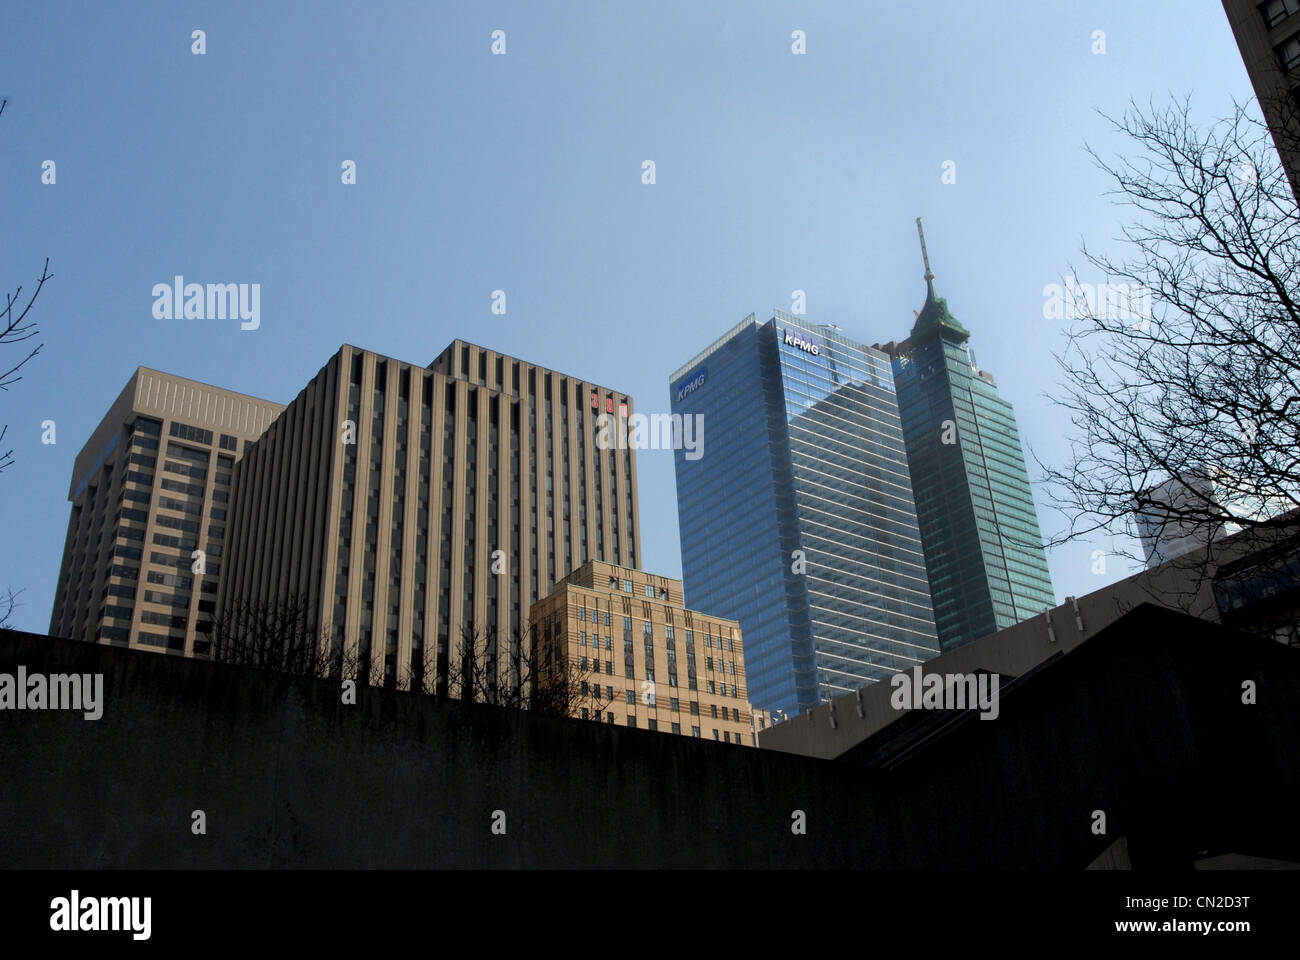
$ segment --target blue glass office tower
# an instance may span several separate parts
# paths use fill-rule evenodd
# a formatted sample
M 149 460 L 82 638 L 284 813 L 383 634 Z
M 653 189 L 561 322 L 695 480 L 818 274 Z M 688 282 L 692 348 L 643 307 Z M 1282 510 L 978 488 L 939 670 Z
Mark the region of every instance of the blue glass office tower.
M 683 449 L 674 454 L 686 605 L 738 620 L 744 633 L 750 702 L 760 707 L 792 713 L 935 657 L 938 645 L 889 359 L 881 352 L 844 336 L 835 329 L 776 311 L 764 324 L 751 315 L 671 375 L 670 400 L 673 414 L 703 416 L 703 456 L 691 460 Z
M 899 407 L 939 638 L 945 651 L 1025 620 L 1055 606 L 1055 599 L 1012 405 L 1000 397 L 993 376 L 974 367 L 968 348 L 969 333 L 949 312 L 946 301 L 937 295 L 921 235 L 928 295 L 907 340 L 880 347 L 891 355 Z

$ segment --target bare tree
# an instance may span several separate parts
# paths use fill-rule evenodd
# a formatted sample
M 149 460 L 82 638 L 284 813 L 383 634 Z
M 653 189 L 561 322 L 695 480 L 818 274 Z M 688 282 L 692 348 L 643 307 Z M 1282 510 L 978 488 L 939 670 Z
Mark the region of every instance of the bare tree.
M 1150 308 L 1137 314 L 1101 291 L 1071 297 L 1067 347 L 1056 357 L 1063 375 L 1063 389 L 1052 399 L 1068 412 L 1074 430 L 1064 466 L 1039 463 L 1049 484 L 1049 498 L 1070 524 L 1051 544 L 1096 534 L 1130 532 L 1137 512 L 1155 520 L 1158 528 L 1196 529 L 1207 537 L 1230 526 L 1266 535 L 1291 529 L 1286 515 L 1300 504 L 1300 214 L 1267 126 L 1248 105 L 1235 104 L 1232 114 L 1203 128 L 1193 122 L 1189 99 L 1143 109 L 1131 103 L 1123 118 L 1106 118 L 1137 147 L 1135 155 L 1104 159 L 1090 147 L 1089 154 L 1115 185 L 1109 194 L 1130 216 L 1120 229 L 1126 255 L 1119 260 L 1082 249 L 1087 262 L 1105 277 L 1106 291 L 1127 290 Z
M 382 676 L 382 670 L 373 667 L 363 678 L 356 656 L 343 653 L 341 645 L 331 643 L 331 631 L 315 627 L 311 605 L 304 595 L 296 595 L 271 601 L 235 601 L 217 614 L 203 632 L 209 642 L 211 658 L 219 662 L 305 676 L 359 679 L 378 685 Z
M 434 651 L 429 651 L 419 675 L 407 671 L 399 685 L 415 691 L 527 711 L 550 716 L 578 717 L 585 705 L 599 717 L 612 702 L 611 684 L 602 692 L 598 660 L 570 656 L 565 637 L 551 637 L 543 627 L 529 623 L 514 635 L 466 623 L 452 652 L 440 662 Z
M 53 277 L 48 271 L 49 261 L 47 257 L 41 273 L 26 304 L 22 304 L 22 284 L 11 293 L 6 293 L 6 305 L 0 313 L 0 346 L 10 347 L 33 339 L 39 332 L 34 321 L 28 319 L 30 311 L 46 282 Z M 45 344 L 41 343 L 29 349 L 25 346 L 19 348 L 19 352 L 27 351 L 22 358 L 0 373 L 0 390 L 7 390 L 21 379 L 20 371 L 40 350 Z M 4 439 L 9 425 L 0 425 L 0 473 L 13 463 L 13 448 L 3 449 Z M 0 103 L 0 116 L 8 101 L 3 99 Z M 8 612 L 12 612 L 13 603 L 11 594 Z
M 5 587 L 4 595 L 0 597 L 0 629 L 8 629 L 14 612 L 20 604 L 17 599 L 23 591 Z
M 528 711 L 550 716 L 578 717 L 585 706 L 601 715 L 612 702 L 612 684 L 601 689 L 598 661 L 589 667 L 582 657 L 569 657 L 565 639 L 550 637 L 545 631 L 528 626 L 511 638 L 502 633 L 466 624 L 450 658 L 428 649 L 417 670 L 389 671 L 371 656 L 361 657 L 328 628 L 316 628 L 310 602 L 303 595 L 268 601 L 237 601 L 226 606 L 203 631 L 215 661 L 306 676 L 352 679 L 371 685 L 396 687 L 416 693 L 441 696 Z

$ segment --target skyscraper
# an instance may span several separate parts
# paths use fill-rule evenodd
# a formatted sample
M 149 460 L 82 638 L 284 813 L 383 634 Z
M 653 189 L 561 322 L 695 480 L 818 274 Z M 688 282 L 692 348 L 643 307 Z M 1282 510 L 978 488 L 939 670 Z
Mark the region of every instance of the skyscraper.
M 696 416 L 707 435 L 703 456 L 693 459 L 682 449 L 674 453 L 686 606 L 737 620 L 744 632 L 750 703 L 771 710 L 800 710 L 933 657 L 938 648 L 898 413 L 887 357 L 829 327 L 776 311 L 770 320 L 758 324 L 752 314 L 670 376 L 670 402 L 674 415 Z
M 1223 0 L 1223 5 L 1261 109 L 1270 130 L 1295 196 L 1300 202 L 1300 0 Z
M 975 368 L 967 346 L 970 334 L 949 311 L 945 299 L 937 297 L 922 234 L 921 241 L 928 295 L 907 340 L 880 347 L 893 357 L 893 373 L 938 633 L 944 651 L 1034 616 L 1056 605 L 1015 417 L 1011 405 L 1000 397 L 992 374 Z
M 223 584 L 218 610 L 228 612 L 238 604 L 303 597 L 315 625 L 329 634 L 336 663 L 346 656 L 388 683 L 434 686 L 454 667 L 465 632 L 507 639 L 525 633 L 530 608 L 571 571 L 593 559 L 634 567 L 640 556 L 635 449 L 600 450 L 595 437 L 600 414 L 630 415 L 631 397 L 457 339 L 427 368 L 344 345 L 289 405 L 235 471 L 228 577 Z
M 231 477 L 235 463 L 283 409 L 281 405 L 141 367 L 134 374 L 76 458 L 69 493 L 72 506 L 50 628 L 50 635 L 189 655 L 206 653 L 204 634 L 212 615 L 222 569 Z

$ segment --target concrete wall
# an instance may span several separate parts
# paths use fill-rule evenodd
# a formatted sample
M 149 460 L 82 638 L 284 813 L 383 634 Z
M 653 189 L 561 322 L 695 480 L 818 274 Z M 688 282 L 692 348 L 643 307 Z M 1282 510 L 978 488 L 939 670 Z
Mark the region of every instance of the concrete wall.
M 1300 651 L 1248 638 L 1226 651 L 1221 628 L 1191 620 L 1189 629 L 1163 629 L 1138 612 L 1131 636 L 1099 636 L 1002 698 L 1000 720 L 987 723 L 970 714 L 907 758 L 882 765 L 861 757 L 838 762 L 575 720 L 554 719 L 394 691 L 360 689 L 356 705 L 343 705 L 336 684 L 34 635 L 0 632 L 0 672 L 104 672 L 104 714 L 94 722 L 70 712 L 0 710 L 0 867 L 612 867 L 1083 868 L 1118 836 L 1128 837 L 1134 865 L 1185 863 L 1200 849 L 1300 860 L 1293 814 L 1300 799 Z M 1240 707 L 1239 680 L 1259 680 L 1260 705 Z M 1100 807 L 1108 812 L 1108 836 L 1092 836 L 1090 814 Z M 191 812 L 206 812 L 207 836 L 191 834 Z M 507 835 L 491 835 L 492 811 L 505 810 Z M 795 809 L 806 812 L 806 836 L 790 831 Z

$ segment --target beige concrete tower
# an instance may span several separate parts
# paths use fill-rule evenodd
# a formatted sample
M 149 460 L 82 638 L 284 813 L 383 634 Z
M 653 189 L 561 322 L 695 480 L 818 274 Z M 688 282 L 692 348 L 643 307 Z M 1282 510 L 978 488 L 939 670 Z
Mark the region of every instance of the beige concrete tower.
M 239 603 L 303 595 L 339 662 L 357 660 L 385 683 L 430 685 L 429 670 L 443 678 L 464 631 L 494 631 L 499 637 L 524 632 L 529 608 L 572 570 L 594 558 L 634 566 L 640 556 L 635 449 L 597 449 L 598 416 L 631 414 L 631 397 L 456 339 L 426 368 L 344 345 L 236 467 L 228 577 L 224 577 L 218 609 L 229 610 Z
M 222 570 L 232 470 L 250 442 L 257 439 L 283 409 L 281 405 L 142 367 L 137 369 L 75 460 L 69 495 L 72 507 L 49 633 L 53 635 L 188 655 L 206 653 L 205 627 L 212 614 Z

